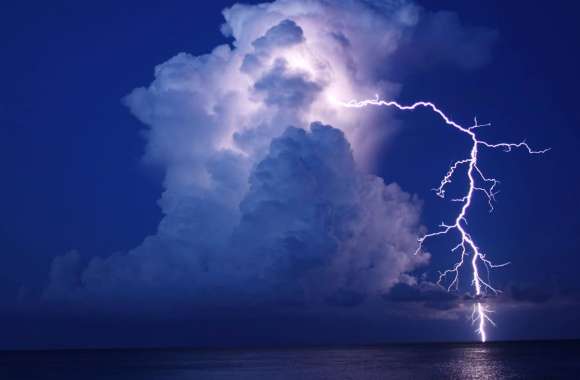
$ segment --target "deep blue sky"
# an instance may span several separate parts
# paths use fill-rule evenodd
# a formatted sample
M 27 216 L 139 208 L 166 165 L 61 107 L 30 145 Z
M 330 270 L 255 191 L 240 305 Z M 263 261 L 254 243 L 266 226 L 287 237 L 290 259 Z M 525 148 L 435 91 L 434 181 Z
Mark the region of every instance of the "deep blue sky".
M 90 3 L 64 0 L 53 2 L 14 2 L 3 6 L 0 15 L 0 44 L 3 85 L 0 94 L 0 214 L 0 254 L 0 298 L 15 299 L 20 287 L 39 288 L 46 283 L 51 259 L 73 248 L 86 257 L 130 249 L 155 230 L 161 215 L 156 203 L 161 191 L 161 174 L 140 162 L 143 151 L 142 126 L 120 102 L 133 88 L 150 83 L 154 66 L 182 51 L 198 55 L 225 41 L 218 28 L 222 21 L 221 10 L 232 3 L 228 1 L 195 2 L 191 1 L 103 1 Z M 510 282 L 538 284 L 538 280 L 558 289 L 578 288 L 580 219 L 577 214 L 580 185 L 578 150 L 580 115 L 577 105 L 580 63 L 578 14 L 580 6 L 573 2 L 537 3 L 506 2 L 497 0 L 484 3 L 421 1 L 426 8 L 456 10 L 465 24 L 491 27 L 499 32 L 491 63 L 476 71 L 461 71 L 451 68 L 433 69 L 407 75 L 401 99 L 410 102 L 420 99 L 432 99 L 456 119 L 469 122 L 474 115 L 496 125 L 485 133 L 490 140 L 526 140 L 537 147 L 552 147 L 544 157 L 529 157 L 522 153 L 485 155 L 487 170 L 503 180 L 495 213 L 489 216 L 481 206 L 471 225 L 483 246 L 494 251 L 494 257 L 510 259 L 514 264 L 496 275 L 496 283 L 506 287 Z M 385 161 L 376 170 L 388 182 L 394 181 L 425 200 L 424 224 L 438 224 L 446 210 L 428 190 L 440 179 L 455 149 L 438 129 L 441 125 L 424 113 L 400 115 L 408 128 L 382 152 Z M 580 330 L 569 330 L 571 322 L 545 312 L 554 336 L 579 337 Z M 515 329 L 513 336 L 526 338 L 525 331 Z

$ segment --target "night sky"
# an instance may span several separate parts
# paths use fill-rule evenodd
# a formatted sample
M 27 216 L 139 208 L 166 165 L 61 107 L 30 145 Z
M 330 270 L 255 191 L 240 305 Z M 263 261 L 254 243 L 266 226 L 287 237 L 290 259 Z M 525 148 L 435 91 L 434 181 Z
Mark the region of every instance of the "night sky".
M 246 162 L 232 155 L 207 153 L 203 138 L 214 141 L 213 132 L 187 132 L 207 122 L 197 115 L 213 89 L 209 85 L 185 100 L 167 90 L 145 90 L 154 80 L 154 68 L 181 52 L 191 54 L 166 70 L 171 86 L 188 81 L 197 68 L 188 60 L 234 40 L 222 33 L 223 9 L 233 5 L 232 1 L 179 1 L 21 2 L 4 5 L 0 17 L 3 87 L 0 93 L 0 254 L 0 348 L 108 347 L 113 346 L 230 346 L 286 344 L 369 343 L 388 341 L 476 340 L 466 309 L 470 290 L 466 275 L 459 291 L 449 294 L 434 286 L 439 271 L 452 265 L 451 242 L 442 238 L 426 246 L 432 257 L 426 262 L 395 263 L 421 225 L 430 231 L 453 216 L 457 205 L 438 199 L 432 191 L 453 161 L 465 156 L 469 144 L 425 110 L 408 113 L 373 108 L 372 116 L 354 120 L 373 124 L 357 143 L 341 133 L 340 112 L 316 125 L 307 133 L 285 127 L 298 124 L 307 100 L 319 93 L 321 85 L 278 65 L 254 83 L 252 96 L 278 112 L 269 125 L 256 123 L 267 132 L 266 144 L 249 132 L 236 135 L 238 145 L 260 159 Z M 421 15 L 410 38 L 402 37 L 392 54 L 372 46 L 377 36 L 369 34 L 369 46 L 357 48 L 354 39 L 343 45 L 355 52 L 366 91 L 378 80 L 401 103 L 430 99 L 458 122 L 469 124 L 474 118 L 494 125 L 480 132 L 487 141 L 526 141 L 536 148 L 552 148 L 543 156 L 531 156 L 522 151 L 481 153 L 482 167 L 501 182 L 494 213 L 489 214 L 485 200 L 478 198 L 470 212 L 469 227 L 481 247 L 497 262 L 511 261 L 511 265 L 493 271 L 492 282 L 505 293 L 490 300 L 498 326 L 489 330 L 491 340 L 580 338 L 580 277 L 578 198 L 580 184 L 578 151 L 580 116 L 577 104 L 580 68 L 578 5 L 562 1 L 556 3 L 420 1 Z M 300 21 L 285 24 L 253 46 L 255 60 L 264 59 L 282 44 L 301 44 Z M 383 190 L 399 203 L 367 216 L 366 191 L 383 191 L 382 182 L 366 182 L 368 173 L 400 186 Z M 197 174 L 199 162 L 224 184 L 210 190 L 196 186 L 207 179 Z M 337 265 L 332 258 L 345 250 L 370 257 L 369 269 L 354 259 Z M 214 109 L 229 123 L 252 123 L 222 105 Z M 379 228 L 366 227 L 352 244 L 358 218 Z M 388 12 L 377 2 L 367 2 L 368 15 Z M 401 212 L 409 226 L 400 231 L 392 227 Z M 321 203 L 332 216 L 319 221 Z M 303 178 L 314 178 L 325 184 L 319 189 Z M 377 275 L 375 268 L 385 268 L 385 285 Z M 224 71 L 222 82 L 233 86 Z M 384 255 L 376 249 L 392 245 Z M 354 162 L 347 143 L 354 146 Z

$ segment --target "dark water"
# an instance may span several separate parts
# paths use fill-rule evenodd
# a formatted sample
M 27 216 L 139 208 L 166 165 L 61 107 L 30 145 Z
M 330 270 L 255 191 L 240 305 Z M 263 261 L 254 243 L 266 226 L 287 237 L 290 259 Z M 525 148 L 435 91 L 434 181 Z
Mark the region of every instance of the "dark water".
M 424 344 L 337 348 L 310 348 L 255 350 L 103 350 L 27 352 L 0 352 L 0 379 L 6 380 L 19 379 L 107 379 L 124 380 L 141 379 L 145 380 L 182 379 L 415 379 L 580 379 L 580 342 L 576 341 L 558 342 L 534 342 L 471 344 Z

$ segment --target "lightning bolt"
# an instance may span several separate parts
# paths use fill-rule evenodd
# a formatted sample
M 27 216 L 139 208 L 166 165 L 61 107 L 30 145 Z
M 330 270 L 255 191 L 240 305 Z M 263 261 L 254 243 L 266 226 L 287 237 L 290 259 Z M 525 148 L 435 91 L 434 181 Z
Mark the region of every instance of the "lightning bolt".
M 478 138 L 475 129 L 487 126 L 491 124 L 479 124 L 476 117 L 473 125 L 469 127 L 464 127 L 455 122 L 450 118 L 433 103 L 422 101 L 409 105 L 402 105 L 397 102 L 380 100 L 378 96 L 373 99 L 369 99 L 360 101 L 338 102 L 340 106 L 352 108 L 361 108 L 369 106 L 378 106 L 393 107 L 403 111 L 411 111 L 420 107 L 427 108 L 439 115 L 446 125 L 454 128 L 468 136 L 471 142 L 471 147 L 469 157 L 452 163 L 437 188 L 433 189 L 438 197 L 445 198 L 446 194 L 446 187 L 452 180 L 458 168 L 462 166 L 467 166 L 467 176 L 468 188 L 466 194 L 462 197 L 451 200 L 461 203 L 461 208 L 452 224 L 441 223 L 438 231 L 424 235 L 418 239 L 418 246 L 415 254 L 419 253 L 428 239 L 448 234 L 454 231 L 458 232 L 460 238 L 458 244 L 450 251 L 455 252 L 459 251 L 459 259 L 451 268 L 439 273 L 437 284 L 441 285 L 447 281 L 447 292 L 453 288 L 457 289 L 460 269 L 469 261 L 472 269 L 472 285 L 474 289 L 476 301 L 473 306 L 472 317 L 472 323 L 478 326 L 475 331 L 483 342 L 487 341 L 486 326 L 487 322 L 496 326 L 490 315 L 493 311 L 489 306 L 484 304 L 484 298 L 488 292 L 498 295 L 501 291 L 491 286 L 490 280 L 484 280 L 480 274 L 480 268 L 485 268 L 489 276 L 490 269 L 506 266 L 510 263 L 493 264 L 479 248 L 467 230 L 467 214 L 470 207 L 475 193 L 479 192 L 487 199 L 491 213 L 499 180 L 485 176 L 478 164 L 478 154 L 480 148 L 501 149 L 506 152 L 510 152 L 514 149 L 519 148 L 525 149 L 530 154 L 543 154 L 550 149 L 534 150 L 524 141 L 517 143 L 498 143 L 492 144 Z

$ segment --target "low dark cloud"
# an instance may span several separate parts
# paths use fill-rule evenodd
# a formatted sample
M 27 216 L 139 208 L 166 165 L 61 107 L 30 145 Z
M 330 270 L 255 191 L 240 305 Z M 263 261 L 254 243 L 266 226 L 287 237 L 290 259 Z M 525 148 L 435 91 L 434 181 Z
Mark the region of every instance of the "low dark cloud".
M 446 310 L 451 310 L 459 307 L 459 303 L 469 299 L 465 296 L 454 292 L 450 292 L 438 285 L 428 282 L 423 282 L 418 284 L 412 285 L 401 283 L 394 286 L 389 293 L 383 296 L 384 300 L 395 303 L 414 303 L 427 309 Z
M 554 290 L 539 286 L 534 286 L 527 284 L 512 284 L 504 290 L 505 295 L 504 297 L 513 302 L 518 303 L 528 303 L 540 304 L 548 302 L 556 296 L 556 292 Z
M 509 284 L 496 294 L 488 293 L 479 297 L 455 291 L 450 291 L 434 283 L 424 281 L 417 283 L 408 283 L 402 282 L 395 285 L 388 293 L 383 295 L 383 300 L 389 304 L 391 309 L 400 308 L 410 315 L 421 318 L 430 319 L 434 317 L 431 313 L 436 312 L 448 312 L 441 314 L 436 314 L 435 318 L 443 316 L 457 316 L 461 313 L 469 312 L 474 303 L 479 302 L 489 304 L 492 310 L 498 311 L 511 310 L 557 309 L 565 308 L 576 309 L 580 304 L 580 293 L 579 289 L 561 288 L 544 284 L 514 283 Z

